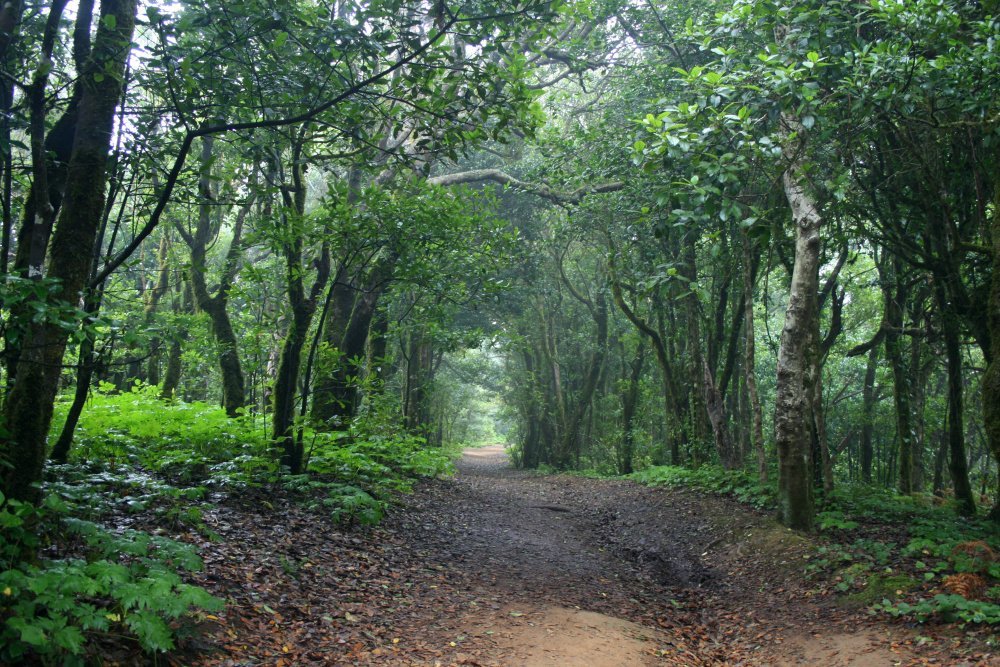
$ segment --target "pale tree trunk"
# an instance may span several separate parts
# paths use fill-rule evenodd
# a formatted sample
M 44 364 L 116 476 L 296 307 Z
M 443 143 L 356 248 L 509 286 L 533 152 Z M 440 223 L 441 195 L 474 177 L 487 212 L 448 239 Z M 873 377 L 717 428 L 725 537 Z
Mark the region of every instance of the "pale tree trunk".
M 754 305 L 753 297 L 754 289 L 751 267 L 752 263 L 752 249 L 749 237 L 744 230 L 742 236 L 743 247 L 744 273 L 745 366 L 746 382 L 752 415 L 751 445 L 756 454 L 759 481 L 764 485 L 768 480 L 768 470 L 763 435 L 763 418 L 756 380 Z
M 703 371 L 703 394 L 706 410 L 713 433 L 716 449 L 723 467 L 728 470 L 739 467 L 740 458 L 730 437 L 726 421 L 725 404 L 715 381 L 707 360 L 702 359 Z
M 799 157 L 795 157 L 783 175 L 784 192 L 789 203 L 796 232 L 794 266 L 778 356 L 774 425 L 779 465 L 779 491 L 780 517 L 785 526 L 808 531 L 813 527 L 814 511 L 812 479 L 811 434 L 809 430 L 812 362 L 810 355 L 816 350 L 812 342 L 818 339 L 817 297 L 822 218 L 815 200 L 806 190 L 804 169 Z M 796 121 L 785 118 L 785 122 L 800 132 L 804 128 Z

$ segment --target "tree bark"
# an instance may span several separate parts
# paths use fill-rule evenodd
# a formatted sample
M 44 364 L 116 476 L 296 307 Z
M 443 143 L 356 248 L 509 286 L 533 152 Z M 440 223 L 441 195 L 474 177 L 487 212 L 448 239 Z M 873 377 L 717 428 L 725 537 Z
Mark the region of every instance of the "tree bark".
M 51 242 L 50 277 L 60 280 L 63 298 L 76 305 L 88 284 L 97 234 L 104 210 L 106 175 L 115 111 L 121 96 L 124 73 L 133 31 L 136 7 L 136 0 L 104 0 L 93 49 L 80 75 L 83 82 L 78 123 L 68 167 L 66 191 Z M 0 456 L 8 465 L 2 473 L 2 490 L 7 497 L 33 501 L 39 497 L 36 484 L 42 477 L 46 445 L 68 333 L 56 324 L 39 323 L 31 326 L 18 365 L 18 372 L 4 412 L 6 432 L 0 442 Z
M 947 435 L 949 451 L 949 466 L 959 513 L 965 516 L 974 516 L 976 512 L 975 500 L 969 479 L 964 438 L 964 419 L 961 342 L 960 324 L 954 313 L 950 312 L 946 301 L 947 297 L 944 287 L 937 283 L 942 330 L 944 336 L 947 365 L 948 389 Z
M 756 454 L 758 478 L 763 485 L 768 482 L 768 468 L 763 436 L 763 416 L 756 379 L 756 355 L 754 305 L 754 291 L 752 265 L 752 246 L 748 235 L 744 229 L 741 234 L 743 247 L 744 310 L 745 344 L 745 368 L 746 382 L 752 416 L 751 445 Z
M 148 297 L 144 312 L 144 321 L 147 326 L 151 325 L 157 308 L 161 299 L 168 289 L 170 268 L 168 264 L 169 246 L 169 235 L 164 233 L 160 240 L 157 252 L 157 276 L 153 287 L 148 293 Z M 162 340 L 157 336 L 150 341 L 150 355 L 147 365 L 146 379 L 150 385 L 155 386 L 160 384 L 160 369 Z
M 873 444 L 874 426 L 875 386 L 878 361 L 878 346 L 873 346 L 869 351 L 863 388 L 862 409 L 862 425 L 860 445 L 860 457 L 861 479 L 864 483 L 872 483 Z
M 983 395 L 983 420 L 988 444 L 995 461 L 1000 467 L 1000 179 L 996 179 L 994 192 L 993 213 L 990 225 L 990 233 L 992 244 L 992 275 L 987 303 L 987 320 L 989 328 L 992 353 L 982 381 Z M 998 489 L 997 501 L 989 515 L 994 522 L 1000 523 L 1000 489 Z
M 900 493 L 910 495 L 913 491 L 912 465 L 913 455 L 913 440 L 912 435 L 909 375 L 904 362 L 900 332 L 904 323 L 904 306 L 907 296 L 907 291 L 898 277 L 899 265 L 898 260 L 885 256 L 879 265 L 885 312 L 884 316 L 885 328 L 884 342 L 886 358 L 892 371 L 894 383 L 894 398 L 896 417 L 899 455 L 897 461 L 899 465 L 897 487 Z
M 635 441 L 634 420 L 638 405 L 642 374 L 645 362 L 645 355 L 646 349 L 644 339 L 637 343 L 635 355 L 629 366 L 630 373 L 626 390 L 623 395 L 623 412 L 622 423 L 623 433 L 621 461 L 619 467 L 619 473 L 625 475 L 633 473 L 634 445 Z
M 304 259 L 304 240 L 299 234 L 284 244 L 287 286 L 292 318 L 283 343 L 274 385 L 272 423 L 274 439 L 282 451 L 280 462 L 292 474 L 300 474 L 303 470 L 304 455 L 302 443 L 294 435 L 295 397 L 302 352 L 313 316 L 317 308 L 319 296 L 323 293 L 330 276 L 330 250 L 328 241 L 324 241 L 314 263 L 317 272 L 312 285 L 307 293 L 304 283 L 305 266 Z M 305 188 L 301 138 L 293 148 L 291 159 L 292 188 L 282 188 L 285 205 L 284 218 L 301 218 L 305 213 L 306 189 Z
M 676 403 L 672 367 L 666 346 L 660 333 L 636 313 L 625 300 L 621 285 L 616 274 L 613 248 L 609 248 L 609 278 L 614 302 L 629 321 L 645 336 L 651 341 L 656 358 L 662 374 L 665 430 L 671 446 L 671 465 L 680 465 L 680 439 L 677 426 L 678 415 L 673 413 Z
M 817 297 L 822 218 L 816 202 L 806 189 L 804 169 L 796 156 L 783 174 L 783 185 L 796 229 L 795 255 L 792 278 L 778 355 L 774 426 L 779 465 L 779 488 L 780 518 L 785 525 L 798 530 L 809 530 L 813 527 L 814 512 L 812 482 L 811 440 L 808 424 L 810 416 L 809 403 L 812 392 L 810 373 L 812 344 L 818 337 Z M 794 129 L 803 130 L 797 121 L 785 119 Z
M 370 331 L 381 297 L 395 266 L 395 260 L 387 260 L 374 267 L 364 284 L 357 288 L 352 284 L 335 286 L 334 306 L 328 315 L 324 334 L 327 345 L 338 353 L 334 366 L 315 386 L 312 413 L 314 419 L 322 423 L 339 422 L 353 418 L 357 411 L 360 385 L 359 376 L 364 373 L 365 353 Z
M 555 458 L 555 465 L 560 468 L 570 466 L 574 456 L 578 457 L 581 445 L 580 438 L 580 430 L 598 384 L 603 368 L 607 345 L 608 323 L 607 303 L 603 294 L 598 294 L 594 301 L 592 313 L 595 324 L 595 346 L 587 365 L 587 370 L 583 383 L 577 396 L 574 408 L 566 417 L 560 449 Z
M 180 383 L 182 372 L 182 356 L 184 343 L 187 339 L 188 335 L 186 326 L 177 327 L 172 336 L 160 394 L 160 399 L 168 401 L 173 400 Z M 175 319 L 182 313 L 187 315 L 193 312 L 194 306 L 189 281 L 182 280 L 178 272 L 176 291 L 172 301 L 172 311 Z
M 208 245 L 219 232 L 220 224 L 214 223 L 212 218 L 216 198 L 211 188 L 211 168 L 213 157 L 214 136 L 208 135 L 202 137 L 202 147 L 199 180 L 199 213 L 197 226 L 193 234 L 178 225 L 177 229 L 191 250 L 190 283 L 195 302 L 199 309 L 208 315 L 215 340 L 222 383 L 222 405 L 229 417 L 236 417 L 246 405 L 245 379 L 240 361 L 238 343 L 228 312 L 228 294 L 239 270 L 242 257 L 242 232 L 246 217 L 252 205 L 252 201 L 242 206 L 234 224 L 232 241 L 225 260 L 219 287 L 213 296 L 209 291 L 206 278 Z

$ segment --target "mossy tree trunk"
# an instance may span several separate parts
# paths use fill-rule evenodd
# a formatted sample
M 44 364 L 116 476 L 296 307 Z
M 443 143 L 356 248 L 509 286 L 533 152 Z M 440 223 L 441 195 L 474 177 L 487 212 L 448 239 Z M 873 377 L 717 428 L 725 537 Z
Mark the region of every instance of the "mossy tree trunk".
M 744 298 L 745 358 L 744 363 L 747 389 L 752 417 L 750 436 L 751 445 L 756 455 L 758 478 L 763 485 L 768 482 L 768 468 L 763 433 L 763 414 L 756 379 L 756 350 L 754 308 L 753 252 L 754 249 L 746 230 L 741 228 L 743 252 L 743 264 Z
M 291 313 L 291 321 L 283 342 L 273 389 L 272 427 L 274 440 L 281 450 L 280 462 L 294 475 L 303 472 L 304 455 L 302 442 L 295 437 L 294 429 L 295 415 L 295 399 L 302 356 L 312 319 L 330 276 L 330 250 L 328 241 L 324 241 L 314 263 L 316 273 L 312 286 L 307 290 L 305 284 L 306 264 L 304 260 L 304 240 L 301 233 L 293 233 L 282 243 L 282 253 L 285 259 L 288 296 Z M 300 222 L 305 215 L 306 193 L 302 155 L 302 134 L 293 147 L 290 163 L 292 184 L 290 188 L 281 188 L 285 206 L 282 215 L 287 230 L 293 222 Z
M 626 389 L 622 398 L 622 450 L 619 465 L 619 474 L 631 474 L 633 470 L 634 449 L 635 437 L 634 423 L 639 401 L 642 374 L 645 363 L 646 349 L 645 340 L 641 340 L 637 343 L 635 355 L 627 367 L 630 372 L 627 379 Z
M 79 110 L 79 119 L 67 170 L 65 195 L 52 235 L 48 276 L 61 282 L 62 298 L 76 305 L 90 277 L 94 247 L 104 208 L 107 164 L 110 150 L 115 111 L 122 93 L 122 83 L 134 26 L 136 0 L 104 0 L 92 51 L 79 74 L 83 82 Z M 5 433 L 0 443 L 0 458 L 7 464 L 2 473 L 2 490 L 7 497 L 35 501 L 38 496 L 36 484 L 41 479 L 48 435 L 69 332 L 56 324 L 42 322 L 30 325 L 18 364 L 17 373 L 5 410 Z
M 333 303 L 328 314 L 324 334 L 325 341 L 331 350 L 336 350 L 337 357 L 332 368 L 317 380 L 314 390 L 313 405 L 311 415 L 316 421 L 331 424 L 351 419 L 357 413 L 361 374 L 365 372 L 366 350 L 373 321 L 382 295 L 393 272 L 396 260 L 388 258 L 374 267 L 365 281 L 357 286 L 354 281 L 334 287 Z
M 992 352 L 982 381 L 984 424 L 988 444 L 995 461 L 1000 465 L 1000 178 L 994 184 L 994 199 L 990 230 L 993 254 L 992 259 L 992 275 L 987 305 L 987 316 Z M 1000 492 L 996 503 L 990 512 L 990 518 L 995 522 L 1000 523 Z
M 211 188 L 211 167 L 213 160 L 214 136 L 202 136 L 201 165 L 199 179 L 199 215 L 196 229 L 191 233 L 178 224 L 177 229 L 191 250 L 190 282 L 195 302 L 198 308 L 208 315 L 215 340 L 222 383 L 222 404 L 228 416 L 235 417 L 246 404 L 245 380 L 240 360 L 238 342 L 228 312 L 228 302 L 229 292 L 239 271 L 242 258 L 242 233 L 246 218 L 253 203 L 253 198 L 241 207 L 234 224 L 231 244 L 224 263 L 218 287 L 214 295 L 210 293 L 206 280 L 207 266 L 207 248 L 220 231 L 221 220 L 212 220 L 216 197 Z
M 878 346 L 872 346 L 868 355 L 863 391 L 862 406 L 862 425 L 859 456 L 860 460 L 860 471 L 862 483 L 872 483 L 872 468 L 874 452 L 873 442 L 875 418 L 874 412 L 875 404 L 875 392 L 876 376 L 878 365 Z

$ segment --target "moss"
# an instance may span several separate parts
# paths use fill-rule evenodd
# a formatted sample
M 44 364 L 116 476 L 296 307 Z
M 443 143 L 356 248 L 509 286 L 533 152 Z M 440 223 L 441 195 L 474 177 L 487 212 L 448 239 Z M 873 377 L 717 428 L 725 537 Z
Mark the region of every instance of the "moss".
M 919 584 L 914 578 L 904 575 L 896 575 L 888 576 L 876 575 L 869 578 L 864 588 L 845 597 L 845 601 L 851 605 L 864 606 L 869 606 L 880 602 L 884 599 L 896 600 L 906 593 L 916 588 Z

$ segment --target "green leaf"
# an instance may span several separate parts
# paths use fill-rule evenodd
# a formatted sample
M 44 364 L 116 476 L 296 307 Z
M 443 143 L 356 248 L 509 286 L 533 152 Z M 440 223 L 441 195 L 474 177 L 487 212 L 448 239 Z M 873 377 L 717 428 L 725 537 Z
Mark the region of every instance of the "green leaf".
M 7 625 L 13 629 L 19 632 L 21 641 L 27 644 L 38 647 L 44 646 L 47 642 L 47 638 L 43 629 L 37 625 L 26 619 L 19 616 L 15 616 L 7 621 Z

